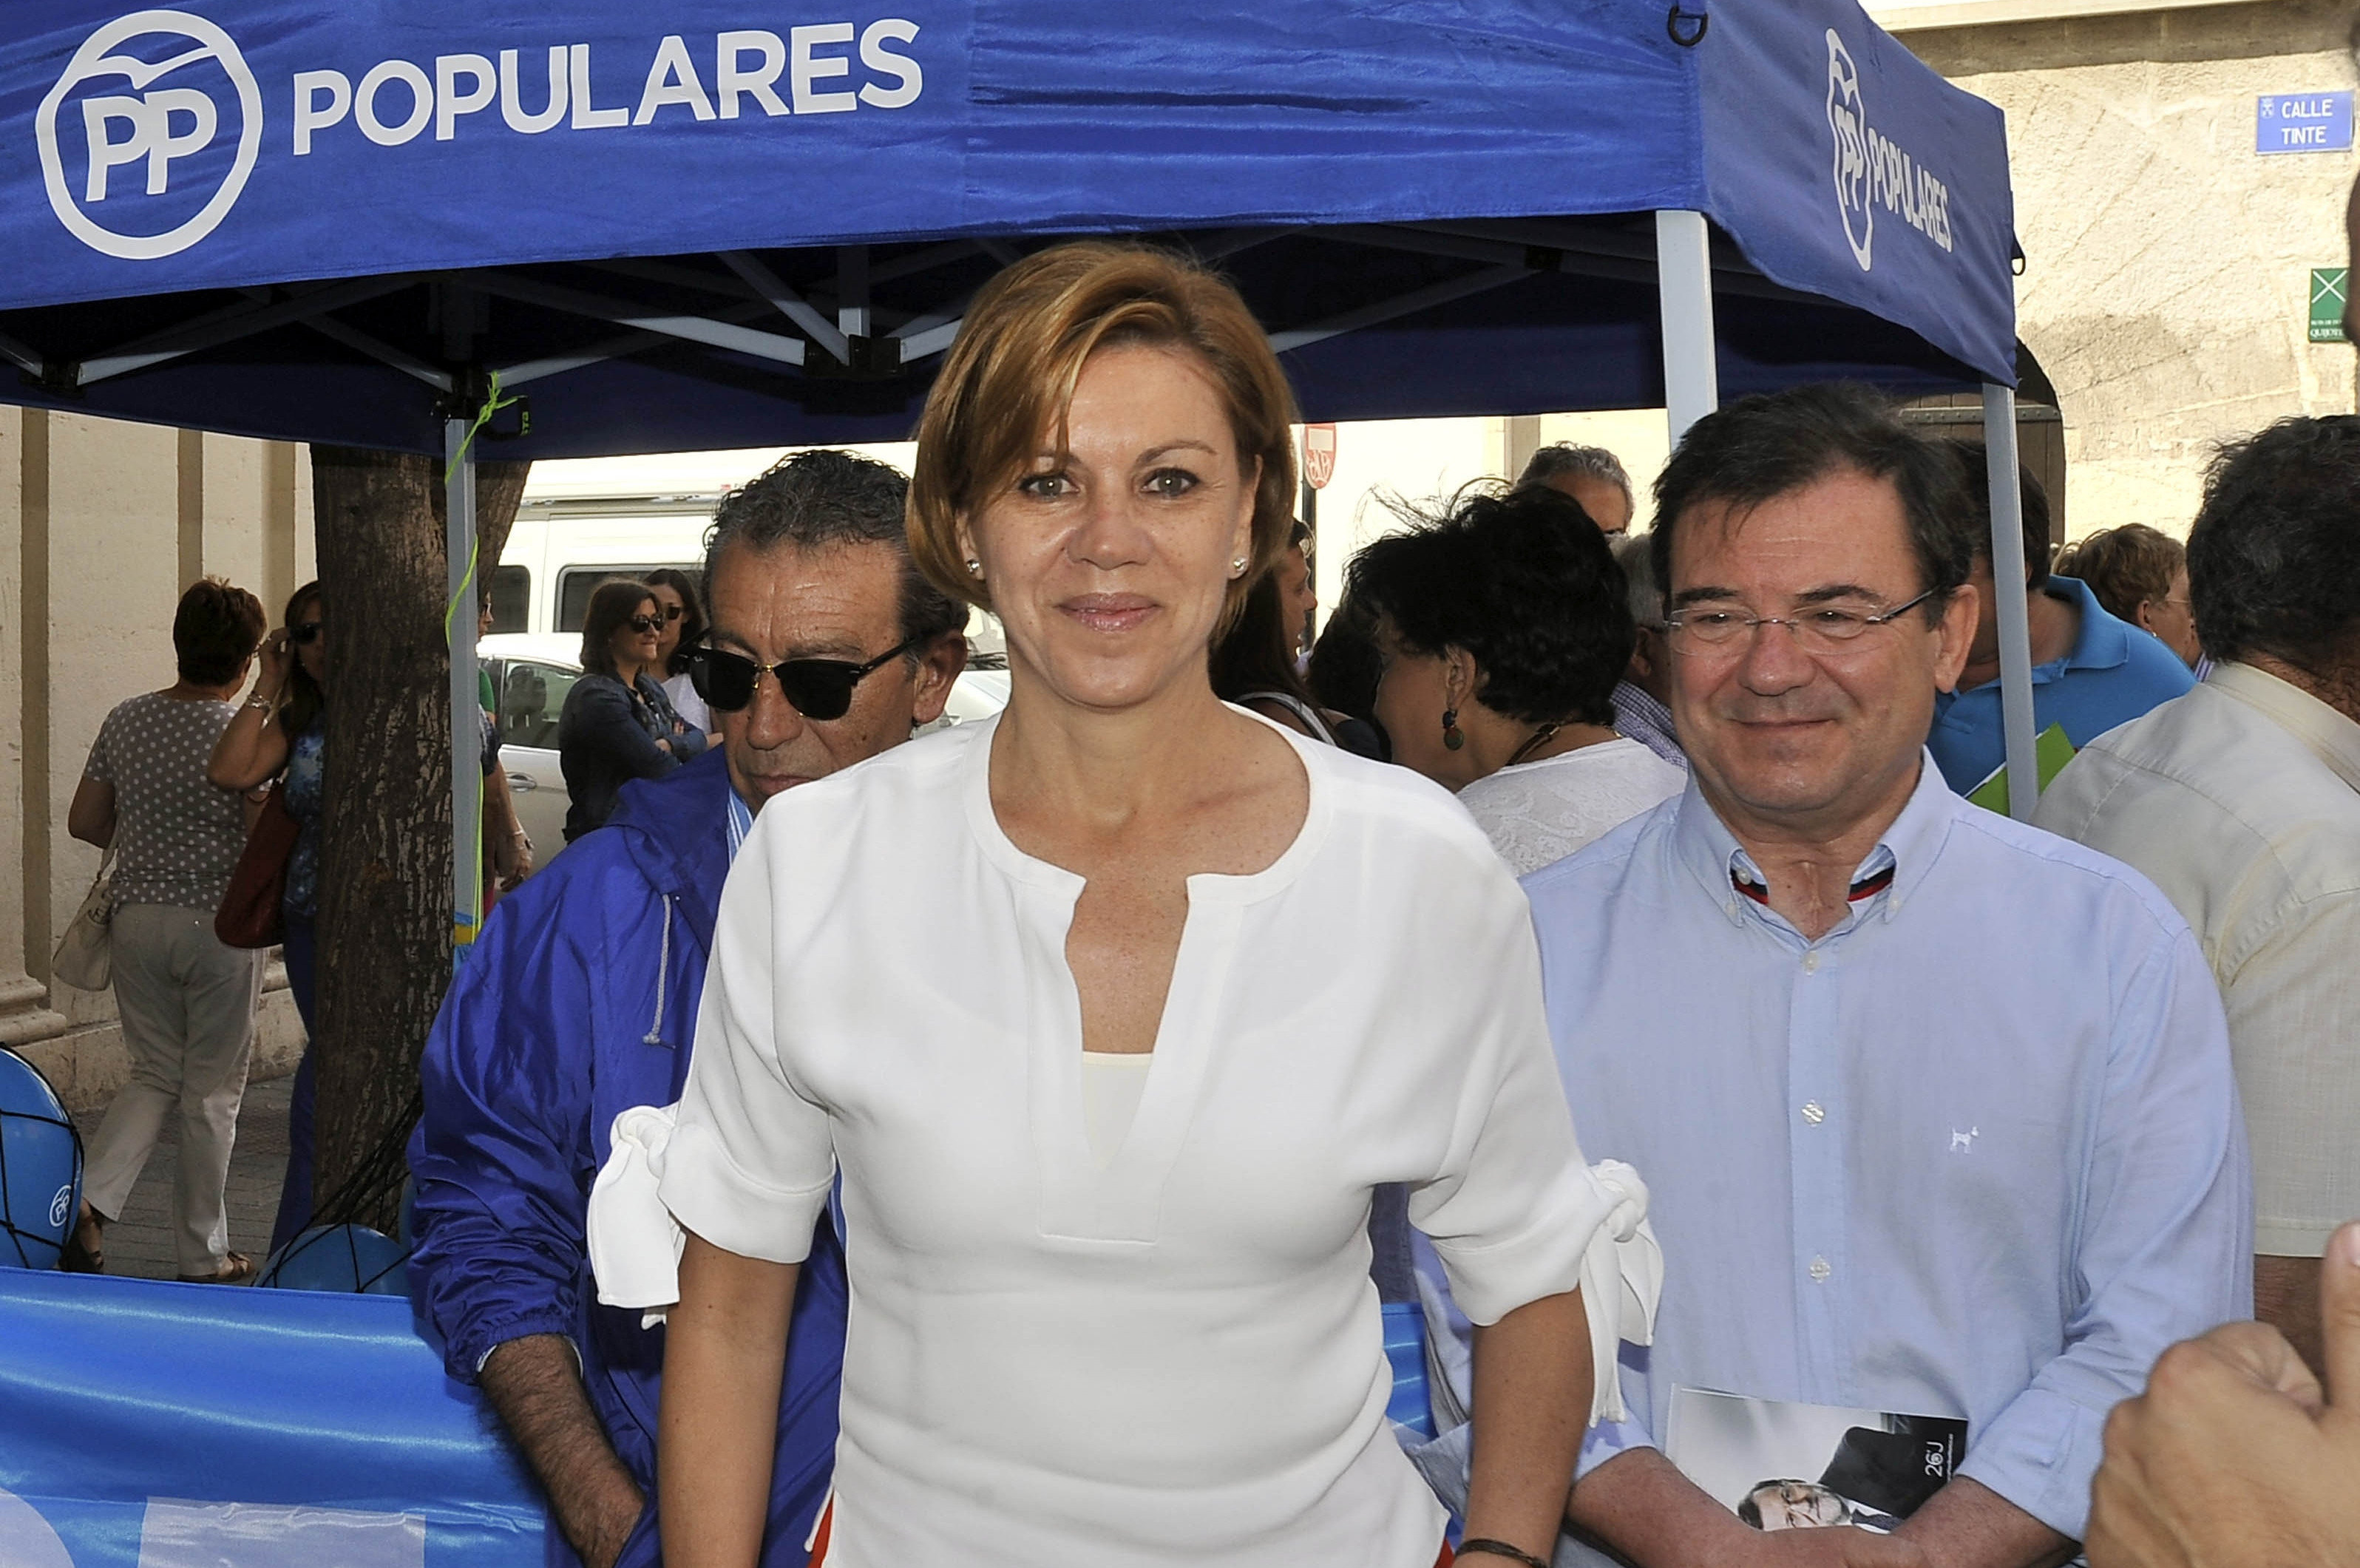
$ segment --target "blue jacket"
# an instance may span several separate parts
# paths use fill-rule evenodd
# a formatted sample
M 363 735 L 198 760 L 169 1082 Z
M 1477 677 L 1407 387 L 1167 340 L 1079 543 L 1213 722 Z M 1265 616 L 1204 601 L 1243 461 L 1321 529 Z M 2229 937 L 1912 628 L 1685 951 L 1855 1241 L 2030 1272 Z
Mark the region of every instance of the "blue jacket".
M 608 827 L 585 836 L 497 906 L 456 977 L 427 1042 L 422 1065 L 424 1115 L 409 1149 L 416 1187 L 416 1249 L 409 1269 L 414 1302 L 442 1338 L 450 1374 L 468 1383 L 494 1346 L 524 1334 L 561 1334 L 578 1348 L 590 1400 L 650 1505 L 619 1559 L 622 1568 L 658 1563 L 653 1483 L 662 1330 L 641 1330 L 639 1313 L 598 1305 L 584 1241 L 587 1198 L 619 1110 L 676 1101 L 683 1083 L 727 862 L 728 779 L 718 748 L 659 781 L 629 784 Z M 841 1249 L 831 1221 L 824 1214 L 798 1286 L 782 1395 L 765 1564 L 802 1568 L 803 1547 L 832 1476 L 847 1298 Z M 548 1534 L 551 1564 L 577 1562 L 554 1527 Z

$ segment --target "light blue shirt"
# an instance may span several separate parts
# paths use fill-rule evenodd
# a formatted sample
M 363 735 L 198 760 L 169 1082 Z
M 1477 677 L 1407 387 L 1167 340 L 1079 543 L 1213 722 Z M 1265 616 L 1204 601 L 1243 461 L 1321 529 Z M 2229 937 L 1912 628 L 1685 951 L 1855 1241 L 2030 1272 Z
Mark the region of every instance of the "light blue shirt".
M 1539 931 L 1551 1031 L 1586 1158 L 1629 1160 L 1645 1179 L 1667 1272 L 1653 1349 L 1622 1348 L 1628 1423 L 1592 1430 L 1583 1472 L 1627 1448 L 1662 1443 L 1674 1387 L 1971 1421 L 1961 1471 L 2068 1537 L 2082 1536 L 2105 1416 L 2172 1343 L 2251 1312 L 2252 1181 L 2221 1001 L 2189 927 L 2150 883 L 2116 861 L 1964 803 L 1928 761 L 1913 796 L 1853 880 L 1891 864 L 1894 878 L 1815 942 L 1732 885 L 1754 867 L 1696 787 L 1524 882 Z
M 728 793 L 728 818 L 727 829 L 727 845 L 728 861 L 732 866 L 753 825 L 753 813 L 733 787 Z
M 2032 669 L 2035 732 L 2058 724 L 2076 750 L 2102 735 L 2192 689 L 2196 679 L 2178 655 L 2151 634 L 2110 615 L 2081 581 L 2052 575 L 2046 591 L 2074 604 L 2080 614 L 2080 632 L 2067 656 Z M 1994 681 L 1961 692 L 1939 694 L 1928 744 L 1946 779 L 1961 793 L 1974 789 L 2005 761 L 2000 681 Z

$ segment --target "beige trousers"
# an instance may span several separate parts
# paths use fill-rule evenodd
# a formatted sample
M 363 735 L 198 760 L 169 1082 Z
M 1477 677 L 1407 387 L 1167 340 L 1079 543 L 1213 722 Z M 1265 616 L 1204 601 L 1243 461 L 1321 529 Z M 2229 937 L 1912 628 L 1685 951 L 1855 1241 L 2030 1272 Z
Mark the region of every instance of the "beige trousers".
M 180 1122 L 174 1234 L 179 1273 L 196 1276 L 215 1270 L 226 1255 L 225 1185 L 254 1034 L 263 953 L 227 947 L 213 934 L 213 912 L 158 905 L 127 905 L 115 910 L 111 930 L 113 984 L 131 1065 L 131 1079 L 113 1101 L 87 1154 L 84 1192 L 90 1205 L 110 1219 L 118 1217 L 168 1118 L 177 1107 Z

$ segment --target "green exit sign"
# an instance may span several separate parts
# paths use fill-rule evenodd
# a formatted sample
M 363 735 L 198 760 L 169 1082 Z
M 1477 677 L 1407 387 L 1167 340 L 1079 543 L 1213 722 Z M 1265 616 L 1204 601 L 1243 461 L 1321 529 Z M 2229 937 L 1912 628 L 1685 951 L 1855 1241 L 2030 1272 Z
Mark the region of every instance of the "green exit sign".
M 2311 343 L 2342 343 L 2348 342 L 2344 325 L 2348 287 L 2348 267 L 2310 269 L 2308 338 Z

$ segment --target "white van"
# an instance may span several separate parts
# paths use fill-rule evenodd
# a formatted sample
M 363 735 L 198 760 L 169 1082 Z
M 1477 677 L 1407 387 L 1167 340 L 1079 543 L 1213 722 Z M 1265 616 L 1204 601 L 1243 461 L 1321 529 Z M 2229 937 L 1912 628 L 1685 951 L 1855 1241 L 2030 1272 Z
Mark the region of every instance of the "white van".
M 613 577 L 639 578 L 660 567 L 677 567 L 697 581 L 701 576 L 705 539 L 719 494 L 699 495 L 528 500 L 520 507 L 489 583 L 496 633 L 572 634 L 579 631 L 589 597 L 598 583 Z
M 676 567 L 699 582 L 712 516 L 726 495 L 759 477 L 794 449 L 770 448 L 541 462 L 535 464 L 499 561 L 487 572 L 496 633 L 578 633 L 590 593 L 608 577 L 639 577 L 655 568 Z M 844 447 L 908 473 L 915 450 L 911 443 L 878 443 Z M 996 637 L 986 637 L 983 645 L 998 648 Z

